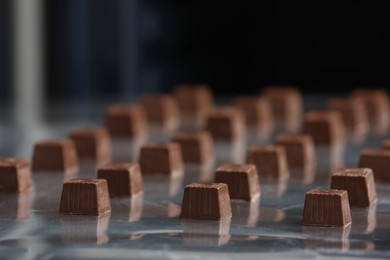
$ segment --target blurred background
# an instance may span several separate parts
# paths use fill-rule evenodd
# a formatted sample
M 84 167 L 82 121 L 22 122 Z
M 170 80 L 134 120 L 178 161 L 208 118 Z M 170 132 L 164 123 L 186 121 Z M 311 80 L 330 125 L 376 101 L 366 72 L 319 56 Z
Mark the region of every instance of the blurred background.
M 208 83 L 217 96 L 255 94 L 266 84 L 289 84 L 298 86 L 306 93 L 325 93 L 331 90 L 343 94 L 358 86 L 390 87 L 390 50 L 388 1 L 312 1 L 308 3 L 293 1 L 235 1 L 231 3 L 217 1 L 141 0 L 0 0 L 0 103 L 18 105 L 19 111 L 33 110 L 53 102 L 92 102 L 103 99 L 133 100 L 140 94 L 146 92 L 167 92 L 179 83 Z

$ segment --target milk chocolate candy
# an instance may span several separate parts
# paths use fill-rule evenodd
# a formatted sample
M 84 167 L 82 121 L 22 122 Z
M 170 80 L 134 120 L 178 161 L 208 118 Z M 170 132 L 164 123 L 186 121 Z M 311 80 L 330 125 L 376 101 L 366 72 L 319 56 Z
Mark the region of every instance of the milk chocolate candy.
M 36 143 L 34 147 L 32 169 L 33 167 L 33 171 L 40 171 L 44 172 L 51 171 L 63 171 L 67 173 L 72 173 L 77 172 L 79 168 L 76 147 L 72 140 L 60 140 L 58 141 L 41 141 Z
M 271 106 L 269 100 L 265 98 L 251 97 L 238 97 L 234 99 L 234 106 L 242 111 L 247 127 L 273 128 L 272 113 Z
M 231 199 L 238 199 L 245 200 L 249 201 L 259 196 L 260 192 L 260 188 L 259 184 L 258 175 L 255 165 L 251 164 L 224 164 L 217 169 L 214 182 L 219 183 L 225 183 L 228 185 L 229 193 Z
M 288 86 L 269 86 L 264 89 L 262 93 L 264 97 L 270 100 L 272 109 L 273 116 L 277 121 L 278 126 L 286 129 L 290 131 L 296 131 L 300 129 L 301 120 L 303 109 L 303 104 L 301 95 L 300 91 L 296 87 Z
M 328 101 L 328 109 L 339 112 L 342 118 L 344 124 L 347 130 L 351 132 L 363 133 L 367 132 L 369 127 L 367 113 L 363 98 L 352 98 L 344 99 L 338 98 L 334 98 Z
M 331 145 L 340 142 L 344 141 L 345 133 L 344 125 L 343 124 L 340 113 L 335 111 L 314 111 L 306 114 L 304 121 L 303 131 L 304 133 L 312 136 L 315 144 L 322 145 Z
M 207 161 L 214 160 L 214 154 L 213 141 L 210 133 L 206 132 L 199 132 L 197 133 L 179 133 L 174 136 L 173 142 L 180 144 L 184 162 L 201 164 Z
M 387 91 L 383 89 L 370 89 L 358 89 L 352 92 L 351 95 L 353 97 L 358 97 L 363 99 L 365 104 L 366 110 L 368 114 L 368 117 L 375 133 L 381 134 L 386 132 L 389 126 L 389 97 Z
M 141 167 L 142 174 L 170 174 L 174 175 L 183 173 L 184 167 L 182 156 L 179 144 L 175 143 L 170 143 L 166 144 L 146 144 L 141 147 L 139 162 Z
M 239 139 L 245 134 L 245 128 L 243 115 L 241 111 L 237 109 L 233 108 L 216 108 L 209 112 L 206 118 L 206 130 L 210 132 L 214 140 L 227 141 L 231 141 Z
M 302 169 L 309 165 L 314 164 L 316 160 L 315 155 L 315 150 L 313 140 L 310 135 L 279 135 L 276 139 L 276 144 L 284 147 L 286 152 L 288 165 L 288 169 Z
M 361 152 L 359 162 L 359 168 L 368 168 L 372 169 L 374 176 L 375 180 L 377 180 L 385 182 L 390 182 L 390 175 L 388 171 L 390 167 L 390 151 L 386 150 L 368 149 L 366 149 Z
M 70 139 L 71 139 L 75 142 L 77 153 L 78 158 L 81 160 L 90 160 L 95 161 L 99 163 L 107 163 L 112 160 L 112 156 L 111 143 L 109 134 L 107 130 L 103 128 L 95 128 L 97 129 L 89 128 L 78 128 L 72 130 L 69 135 Z
M 210 89 L 207 85 L 190 85 L 184 84 L 186 85 L 179 85 L 175 90 L 174 96 L 175 96 L 181 114 L 192 117 L 194 116 L 203 115 L 212 107 L 213 103 L 213 98 L 212 93 Z
M 30 167 L 29 162 L 25 160 L 12 158 L 0 158 L 0 193 L 19 193 L 27 189 L 32 185 L 32 181 Z
M 261 181 L 269 179 L 281 180 L 289 178 L 289 173 L 286 155 L 285 148 L 282 146 L 265 146 L 267 147 L 259 146 L 254 146 L 249 148 L 247 156 L 247 163 L 255 165 Z
M 178 107 L 176 101 L 172 96 L 168 95 L 155 95 L 149 94 L 141 97 L 141 104 L 146 114 L 147 119 L 151 124 L 164 127 L 171 128 L 175 128 L 179 121 L 179 114 Z
M 110 197 L 132 197 L 137 195 L 143 192 L 143 181 L 140 169 L 140 166 L 136 163 L 110 163 L 99 168 L 97 175 L 98 179 L 104 179 L 107 181 L 109 190 Z
M 111 207 L 107 181 L 103 179 L 73 179 L 66 181 L 63 185 L 59 212 L 62 214 L 77 215 L 100 215 L 111 211 Z
M 376 190 L 374 178 L 372 170 L 368 168 L 350 168 L 348 169 L 344 169 L 337 171 L 332 175 L 331 182 L 331 189 L 344 190 L 348 191 L 348 195 L 350 206 L 364 207 L 368 207 L 375 203 L 377 198 L 376 194 Z
M 182 207 L 181 218 L 186 219 L 220 220 L 228 218 L 232 216 L 230 200 L 228 186 L 223 183 L 201 184 L 197 183 L 193 183 L 185 187 L 183 199 L 182 203 Z
M 105 124 L 112 138 L 136 138 L 141 137 L 147 135 L 148 131 L 148 127 L 144 111 L 140 106 L 118 105 L 113 105 L 107 109 L 106 113 Z
M 302 222 L 302 225 L 307 226 L 339 227 L 343 227 L 351 224 L 351 217 L 347 191 L 343 190 L 317 190 L 313 189 L 306 193 Z

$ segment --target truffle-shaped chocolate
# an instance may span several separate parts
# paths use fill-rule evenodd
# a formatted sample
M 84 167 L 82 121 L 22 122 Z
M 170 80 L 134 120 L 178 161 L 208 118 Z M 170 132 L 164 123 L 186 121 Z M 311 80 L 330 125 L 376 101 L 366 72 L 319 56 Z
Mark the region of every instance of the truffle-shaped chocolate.
M 71 140 L 60 140 L 58 141 L 42 141 L 35 143 L 33 154 L 32 167 L 34 171 L 63 171 L 67 173 L 72 173 L 77 172 L 79 168 L 78 163 L 76 148 L 75 143 Z
M 359 168 L 369 168 L 373 170 L 373 175 L 374 173 L 375 180 L 377 180 L 385 182 L 390 182 L 390 175 L 388 171 L 389 168 L 390 170 L 390 151 L 384 150 L 370 149 L 366 149 L 361 152 L 359 162 Z
M 287 161 L 286 154 L 284 147 L 280 146 L 267 146 L 265 147 L 261 146 L 254 146 L 249 148 L 247 156 L 247 163 L 255 165 L 261 181 L 269 179 L 281 180 L 289 178 L 289 173 Z
M 148 134 L 148 127 L 144 111 L 140 106 L 118 105 L 113 105 L 107 109 L 106 113 L 105 124 L 112 138 L 135 138 L 142 137 Z
M 141 147 L 139 162 L 143 174 L 170 174 L 174 175 L 183 173 L 184 167 L 182 156 L 179 144 L 175 143 L 170 143 L 166 144 L 146 144 Z
M 107 163 L 111 161 L 112 157 L 111 142 L 109 134 L 107 130 L 103 128 L 95 128 L 97 129 L 89 128 L 78 128 L 72 130 L 69 135 L 70 139 L 71 139 L 75 142 L 77 153 L 78 158 L 81 160 L 92 160 L 98 162 L 99 164 L 103 163 Z
M 380 134 L 384 133 L 388 130 L 390 117 L 389 112 L 389 97 L 387 91 L 383 89 L 370 89 L 358 89 L 352 92 L 351 95 L 353 97 L 358 97 L 363 99 L 364 101 L 369 120 L 372 125 L 374 132 Z
M 375 203 L 377 198 L 374 178 L 372 170 L 368 168 L 350 168 L 340 170 L 333 173 L 331 180 L 331 189 L 346 190 L 348 193 L 349 202 L 351 206 L 364 207 L 368 207 Z
M 139 194 L 143 191 L 143 181 L 141 172 L 140 167 L 137 163 L 110 163 L 99 168 L 97 175 L 98 179 L 104 179 L 107 181 L 109 190 L 110 197 L 132 197 Z
M 215 177 L 215 183 L 225 183 L 228 185 L 229 193 L 231 199 L 252 200 L 260 195 L 260 188 L 259 184 L 258 175 L 255 165 L 251 164 L 224 164 L 217 169 Z
M 179 133 L 174 136 L 173 142 L 180 144 L 184 162 L 201 164 L 207 161 L 214 160 L 214 152 L 213 141 L 210 133 L 206 132 L 198 132 L 196 133 Z
M 107 181 L 103 179 L 72 179 L 67 181 L 63 184 L 63 188 L 62 192 L 59 212 L 62 214 L 77 215 L 100 215 L 105 213 L 111 211 L 111 207 Z
M 245 128 L 243 115 L 241 111 L 237 109 L 233 108 L 215 108 L 209 112 L 206 118 L 206 130 L 210 132 L 214 140 L 218 140 L 229 141 L 240 139 L 245 133 L 246 128 Z
M 179 85 L 175 90 L 174 94 L 177 101 L 178 106 L 180 110 L 180 114 L 193 117 L 195 116 L 204 115 L 212 107 L 213 103 L 213 97 L 212 93 L 210 89 L 207 85 Z
M 0 193 L 18 193 L 23 191 L 27 189 L 31 186 L 32 182 L 30 167 L 29 162 L 25 160 L 12 158 L 0 158 Z
M 245 121 L 247 127 L 265 128 L 272 129 L 273 127 L 273 119 L 271 107 L 269 100 L 265 98 L 253 97 L 238 97 L 234 99 L 234 106 L 242 111 Z
M 351 216 L 349 203 L 347 191 L 343 190 L 311 190 L 306 193 L 302 222 L 302 225 L 308 226 L 339 227 L 343 227 L 351 224 Z
M 312 137 L 309 135 L 279 135 L 276 139 L 276 145 L 283 146 L 285 149 L 287 157 L 288 167 L 290 169 L 302 169 L 310 165 L 315 165 L 316 162 L 314 145 Z
M 287 130 L 295 132 L 299 129 L 301 125 L 301 121 L 303 110 L 303 104 L 301 95 L 300 91 L 296 87 L 288 86 L 269 86 L 264 89 L 262 93 L 263 96 L 270 100 L 272 109 L 273 116 L 276 120 L 277 126 L 279 128 L 283 128 Z
M 182 203 L 182 207 L 181 218 L 186 219 L 220 220 L 228 218 L 232 216 L 230 200 L 228 187 L 226 184 L 222 183 L 205 184 L 193 183 L 185 187 L 183 199 Z
M 369 126 L 366 108 L 363 99 L 359 98 L 352 98 L 344 99 L 338 98 L 334 98 L 328 101 L 328 109 L 339 112 L 342 118 L 345 127 L 348 131 L 353 132 L 365 134 L 368 130 Z
M 314 111 L 306 114 L 304 121 L 303 131 L 304 133 L 312 136 L 315 144 L 322 145 L 331 145 L 343 141 L 345 137 L 345 129 L 341 117 L 340 113 L 335 111 Z
M 161 126 L 165 128 L 173 129 L 176 128 L 179 122 L 179 112 L 176 100 L 172 96 L 168 95 L 156 95 L 149 94 L 141 97 L 141 104 L 146 114 L 147 119 L 151 124 Z

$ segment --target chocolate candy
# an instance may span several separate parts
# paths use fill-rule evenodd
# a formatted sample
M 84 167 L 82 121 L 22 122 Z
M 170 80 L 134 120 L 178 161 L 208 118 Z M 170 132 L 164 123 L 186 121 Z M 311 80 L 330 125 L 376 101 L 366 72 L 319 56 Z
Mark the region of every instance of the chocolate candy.
M 180 145 L 176 143 L 171 143 L 167 144 L 146 144 L 141 147 L 139 162 L 141 167 L 142 174 L 168 174 L 175 175 L 177 174 L 182 175 L 184 168 L 181 151 L 180 149 Z
M 179 114 L 178 107 L 176 101 L 172 96 L 168 95 L 155 95 L 149 94 L 141 97 L 141 104 L 145 111 L 147 119 L 151 124 L 164 127 L 162 128 L 172 129 L 176 128 L 179 122 Z
M 132 197 L 137 195 L 143 192 L 143 181 L 140 169 L 140 166 L 136 163 L 111 163 L 99 168 L 97 175 L 98 179 L 104 179 L 107 181 L 109 190 L 110 197 Z
M 334 98 L 328 101 L 328 109 L 339 112 L 342 118 L 343 122 L 345 126 L 348 131 L 358 133 L 365 134 L 368 130 L 369 126 L 366 108 L 363 99 L 359 98 L 352 98 L 344 99 L 338 98 Z
M 369 120 L 373 127 L 374 133 L 382 134 L 386 132 L 389 126 L 389 117 L 390 119 L 389 110 L 389 99 L 387 91 L 383 89 L 357 89 L 351 93 L 351 96 L 356 97 L 362 98 L 364 101 Z
M 303 132 L 312 136 L 315 144 L 322 145 L 331 145 L 340 142 L 344 141 L 345 133 L 344 125 L 343 124 L 340 113 L 335 111 L 314 111 L 306 114 L 304 121 Z
M 100 164 L 109 162 L 112 160 L 112 156 L 111 143 L 109 134 L 107 130 L 103 128 L 95 128 L 97 129 L 89 128 L 78 128 L 72 130 L 69 135 L 70 139 L 74 141 L 76 145 L 77 155 L 80 160 L 92 160 L 97 162 Z
M 78 163 L 76 148 L 75 143 L 71 140 L 61 140 L 59 141 L 41 141 L 36 143 L 34 147 L 32 167 L 34 171 L 63 171 L 67 173 L 72 173 L 77 172 L 79 168 Z
M 0 158 L 0 193 L 18 193 L 23 191 L 27 189 L 32 185 L 32 181 L 30 167 L 29 162 L 25 160 L 12 158 Z
M 103 179 L 73 179 L 66 181 L 63 185 L 59 212 L 62 214 L 77 215 L 100 215 L 111 211 L 111 207 L 107 181 Z
M 390 182 L 390 174 L 388 174 L 388 170 L 390 167 L 390 151 L 386 150 L 366 149 L 361 152 L 359 162 L 359 168 L 369 168 L 373 170 L 373 175 L 374 173 L 375 180 L 377 180 L 385 182 Z
M 252 200 L 260 195 L 260 188 L 259 184 L 258 175 L 255 165 L 251 164 L 224 164 L 217 169 L 214 182 L 219 183 L 225 183 L 228 185 L 230 198 L 233 199 Z
M 367 168 L 351 168 L 347 169 L 344 169 L 337 171 L 332 175 L 331 182 L 331 189 L 344 190 L 348 191 L 348 196 L 349 202 L 351 206 L 368 207 L 375 203 L 377 198 L 376 194 L 376 190 L 373 173 L 371 169 Z
M 254 146 L 249 148 L 247 156 L 247 163 L 255 165 L 261 181 L 269 179 L 274 179 L 281 180 L 289 178 L 289 172 L 287 162 L 286 153 L 284 147 L 280 146 L 269 146 L 265 147 L 261 146 Z
M 180 113 L 186 116 L 194 117 L 204 115 L 212 107 L 213 103 L 213 98 L 212 93 L 210 89 L 207 85 L 179 85 L 175 90 L 174 94 L 177 101 L 178 106 L 180 110 Z
M 271 107 L 269 100 L 265 98 L 251 97 L 237 97 L 234 101 L 234 106 L 242 111 L 245 121 L 247 128 L 252 128 L 267 129 L 269 133 L 273 128 L 273 119 Z
M 105 124 L 112 138 L 136 138 L 145 136 L 148 132 L 148 127 L 144 111 L 140 106 L 119 105 L 115 105 L 107 108 L 106 115 Z
M 180 144 L 181 150 L 183 157 L 184 162 L 201 164 L 207 161 L 214 160 L 214 154 L 213 141 L 210 133 L 206 132 L 199 132 L 197 133 L 179 133 L 174 136 L 173 141 Z
M 228 186 L 226 184 L 220 183 L 207 184 L 193 183 L 185 187 L 183 199 L 182 203 L 182 207 L 181 218 L 186 219 L 220 220 L 228 218 L 232 216 Z
M 308 166 L 316 163 L 314 143 L 312 137 L 309 135 L 279 135 L 276 139 L 276 144 L 284 147 L 286 152 L 288 165 L 288 169 L 302 169 Z
M 351 224 L 351 217 L 347 191 L 343 190 L 317 190 L 313 189 L 306 193 L 303 216 L 302 221 L 302 225 L 308 226 L 339 227 L 343 227 Z
M 302 113 L 303 110 L 302 99 L 300 91 L 296 87 L 288 86 L 269 86 L 264 89 L 262 93 L 264 97 L 270 100 L 272 109 L 273 116 L 276 120 L 277 126 L 279 128 L 285 129 L 294 132 L 300 129 Z
M 237 109 L 233 108 L 216 108 L 209 112 L 206 118 L 206 130 L 210 132 L 214 140 L 233 141 L 241 138 L 245 133 L 245 128 L 243 115 L 241 111 Z

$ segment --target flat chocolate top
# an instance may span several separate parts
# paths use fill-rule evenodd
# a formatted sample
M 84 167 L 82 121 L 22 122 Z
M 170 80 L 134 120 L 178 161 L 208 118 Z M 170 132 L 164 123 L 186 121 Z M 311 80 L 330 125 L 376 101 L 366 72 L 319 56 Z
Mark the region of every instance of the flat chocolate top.
M 327 190 L 323 189 L 313 189 L 309 191 L 305 194 L 322 195 L 335 195 L 342 196 L 343 194 L 347 192 L 348 191 L 343 190 L 339 190 L 331 189 Z
M 14 158 L 10 158 L 0 157 L 0 167 L 17 167 L 17 168 L 21 167 L 25 167 L 29 166 L 29 162 L 26 160 Z
M 129 170 L 134 167 L 138 166 L 138 163 L 111 163 L 104 165 L 100 167 L 99 166 L 99 170 L 114 170 L 112 171 L 119 170 Z
M 357 177 L 366 177 L 370 174 L 372 174 L 372 170 L 368 168 L 346 168 L 348 169 L 343 169 L 339 170 L 332 174 L 332 176 L 340 176 Z
M 104 179 L 71 179 L 67 181 L 66 180 L 65 184 L 87 184 L 98 185 L 99 183 L 106 182 L 106 180 Z
M 290 144 L 288 143 L 299 144 L 311 142 L 313 141 L 311 136 L 309 135 L 278 135 L 276 138 L 276 143 L 285 143 Z
M 204 137 L 205 136 L 209 136 L 211 137 L 210 133 L 206 131 L 202 131 L 204 132 L 195 132 L 191 133 L 189 132 L 183 133 L 185 132 L 178 133 L 175 135 L 173 140 L 184 140 L 182 141 L 191 140 L 198 140 Z
M 76 128 L 71 130 L 69 136 L 72 137 L 91 137 L 98 138 L 104 136 L 108 136 L 108 131 L 104 128 Z
M 71 140 L 43 140 L 35 143 L 35 146 L 39 146 L 54 147 L 61 147 L 68 146 L 73 144 L 73 141 Z
M 251 164 L 224 164 L 217 168 L 218 173 L 219 172 L 249 172 L 252 170 L 256 170 L 255 165 Z
M 378 149 L 371 148 L 367 149 L 366 149 L 361 152 L 361 155 L 366 156 L 373 156 L 386 157 L 390 157 L 390 151 L 388 150 L 382 150 Z
M 196 188 L 213 189 L 219 189 L 227 185 L 228 184 L 220 183 L 207 183 L 209 184 L 201 183 L 193 183 L 185 186 L 187 187 L 185 188 Z
M 253 146 L 249 148 L 249 151 L 252 152 L 264 152 L 271 153 L 269 152 L 278 153 L 284 151 L 285 148 L 282 146 L 277 145 L 273 146 Z

